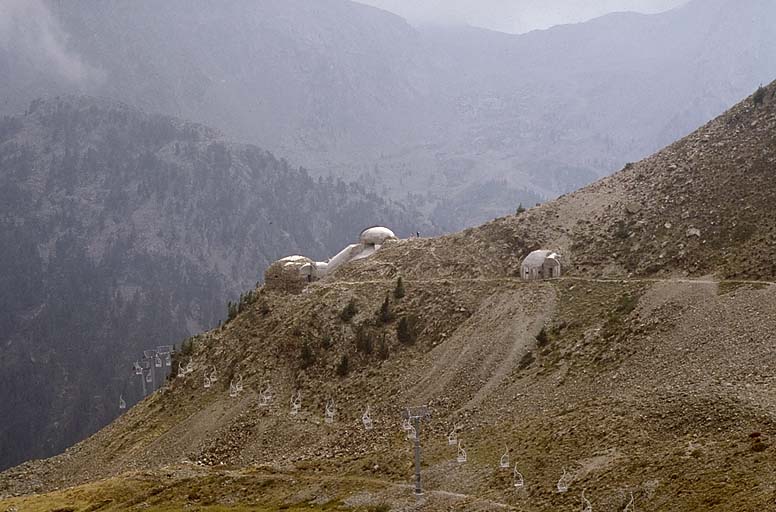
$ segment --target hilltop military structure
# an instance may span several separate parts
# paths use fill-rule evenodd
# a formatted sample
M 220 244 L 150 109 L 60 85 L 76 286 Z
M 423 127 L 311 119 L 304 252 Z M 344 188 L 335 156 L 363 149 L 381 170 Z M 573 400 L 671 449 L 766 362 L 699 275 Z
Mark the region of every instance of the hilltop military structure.
M 528 281 L 557 278 L 561 277 L 561 271 L 560 254 L 549 250 L 537 250 L 532 252 L 522 261 L 520 273 L 521 278 Z
M 358 243 L 350 244 L 334 256 L 322 262 L 316 262 L 309 258 L 298 255 L 285 257 L 271 264 L 265 272 L 265 284 L 268 288 L 281 289 L 293 293 L 299 293 L 307 283 L 317 280 L 334 271 L 339 267 L 349 262 L 369 257 L 381 248 L 386 243 L 398 240 L 393 231 L 385 227 L 375 226 L 363 230 L 360 234 Z

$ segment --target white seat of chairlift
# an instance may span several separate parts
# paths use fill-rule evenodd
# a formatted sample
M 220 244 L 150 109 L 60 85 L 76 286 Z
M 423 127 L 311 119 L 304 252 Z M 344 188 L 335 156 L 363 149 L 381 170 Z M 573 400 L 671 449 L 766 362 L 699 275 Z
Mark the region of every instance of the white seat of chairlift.
M 448 436 L 448 445 L 456 445 L 458 444 L 458 440 L 457 436 L 458 426 L 454 425 L 453 429 L 449 432 Z
M 559 480 L 558 481 L 556 486 L 559 493 L 564 493 L 568 491 L 567 471 L 566 470 L 564 466 L 563 471 L 563 472 Z
M 123 400 L 123 395 L 120 395 L 119 405 L 119 409 L 126 409 L 126 403 L 124 399 Z
M 465 449 L 464 449 L 460 440 L 459 439 L 457 443 L 458 449 L 457 462 L 459 463 L 463 463 L 467 462 L 467 454 Z
M 505 447 L 505 451 L 503 455 L 501 457 L 499 462 L 500 468 L 504 469 L 509 468 L 510 468 L 509 455 L 508 447 Z
M 333 399 L 330 399 L 327 403 L 325 409 L 325 423 L 331 424 L 334 420 L 336 414 L 336 410 L 335 405 Z
M 373 423 L 370 414 L 370 407 L 371 406 L 367 405 L 366 409 L 362 415 L 362 422 L 366 430 L 371 430 L 373 427 Z
M 292 397 L 290 414 L 294 416 L 298 414 L 301 409 L 301 391 L 297 391 L 297 393 Z
M 517 464 L 515 464 L 513 472 L 513 486 L 518 489 L 520 489 L 524 487 L 524 480 L 523 475 L 519 472 L 517 468 Z
M 592 512 L 592 505 L 590 501 L 585 497 L 585 490 L 583 489 L 581 497 L 582 503 L 583 509 L 582 507 L 582 512 Z

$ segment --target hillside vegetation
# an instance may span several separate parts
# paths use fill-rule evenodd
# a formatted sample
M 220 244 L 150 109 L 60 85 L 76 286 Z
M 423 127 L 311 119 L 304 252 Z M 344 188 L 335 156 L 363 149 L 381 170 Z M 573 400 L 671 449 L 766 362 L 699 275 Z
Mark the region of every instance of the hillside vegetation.
M 0 475 L 4 506 L 31 507 L 158 507 L 251 507 L 328 510 L 554 510 L 578 506 L 583 489 L 596 510 L 625 510 L 632 495 L 637 511 L 767 510 L 773 500 L 772 457 L 776 404 L 771 334 L 776 326 L 776 290 L 771 265 L 774 181 L 765 179 L 776 158 L 776 84 L 772 84 L 685 139 L 607 179 L 547 205 L 450 236 L 426 240 L 401 240 L 366 260 L 354 262 L 295 296 L 258 288 L 254 302 L 230 323 L 192 339 L 192 374 L 178 378 L 88 440 L 47 461 L 23 465 Z M 400 428 L 403 408 L 426 403 L 433 412 L 422 428 L 425 496 L 420 501 L 411 496 L 411 448 Z M 521 259 L 530 249 L 541 246 L 562 249 L 567 276 L 550 282 L 526 283 L 514 277 Z M 497 465 L 505 449 L 526 479 L 524 489 L 514 489 L 511 472 Z M 446 436 L 456 425 L 469 457 L 459 464 Z M 228 383 L 242 375 L 246 388 L 237 398 L 227 396 Z M 323 422 L 324 404 L 335 399 L 337 413 L 334 423 Z M 219 383 L 205 390 L 201 379 L 215 365 Z M 259 406 L 259 393 L 270 385 L 274 399 L 270 407 Z M 302 412 L 289 415 L 291 396 L 301 390 Z M 375 429 L 364 430 L 360 417 L 369 405 Z M 690 183 L 692 190 L 667 195 L 669 185 Z M 569 491 L 558 493 L 556 483 L 565 469 Z M 38 495 L 29 494 L 77 484 L 82 486 Z M 745 239 L 735 235 L 738 226 L 749 226 Z M 683 242 L 684 258 L 670 251 Z M 404 293 L 395 293 L 401 275 Z
M 131 379 L 131 364 L 145 350 L 164 344 L 179 344 L 184 338 L 214 326 L 227 315 L 226 304 L 261 279 L 263 268 L 279 257 L 299 252 L 323 259 L 353 241 L 369 223 L 386 222 L 400 232 L 428 231 L 415 214 L 339 179 L 318 179 L 257 147 L 230 143 L 212 129 L 159 115 L 149 115 L 115 102 L 82 97 L 64 97 L 31 103 L 25 114 L 0 120 L 0 310 L 0 418 L 0 468 L 34 457 L 50 456 L 97 430 L 115 417 L 120 394 L 131 404 L 143 397 L 137 379 Z

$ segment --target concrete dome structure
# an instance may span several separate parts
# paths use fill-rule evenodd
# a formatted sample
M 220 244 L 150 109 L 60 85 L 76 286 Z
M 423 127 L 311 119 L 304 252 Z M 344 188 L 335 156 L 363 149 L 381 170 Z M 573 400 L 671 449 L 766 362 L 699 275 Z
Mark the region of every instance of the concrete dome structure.
M 323 262 L 316 262 L 307 257 L 296 255 L 283 258 L 270 265 L 265 272 L 265 284 L 268 288 L 284 290 L 293 293 L 299 293 L 307 283 L 327 275 L 346 263 L 368 257 L 381 248 L 387 241 L 398 240 L 393 231 L 385 227 L 375 226 L 363 230 L 359 236 L 359 243 L 349 245 L 332 257 Z
M 554 252 L 549 250 L 537 250 L 530 253 L 522 262 L 520 273 L 522 279 L 527 280 L 533 280 L 559 278 L 561 274 L 560 254 Z
M 387 239 L 397 239 L 397 238 L 393 231 L 388 228 L 379 226 L 373 226 L 362 231 L 359 237 L 360 243 L 371 245 L 382 245 Z

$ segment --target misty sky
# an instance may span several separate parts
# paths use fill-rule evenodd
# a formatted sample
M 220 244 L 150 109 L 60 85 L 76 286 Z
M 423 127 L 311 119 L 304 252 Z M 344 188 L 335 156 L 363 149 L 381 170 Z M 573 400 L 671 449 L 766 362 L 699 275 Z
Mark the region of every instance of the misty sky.
M 633 11 L 647 13 L 661 12 L 685 4 L 689 0 L 357 0 L 358 2 L 375 6 L 396 13 L 414 23 L 453 24 L 467 24 L 507 32 L 520 33 L 566 23 L 580 22 L 615 11 Z

